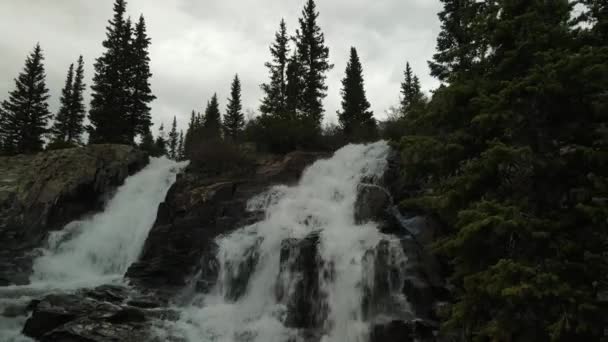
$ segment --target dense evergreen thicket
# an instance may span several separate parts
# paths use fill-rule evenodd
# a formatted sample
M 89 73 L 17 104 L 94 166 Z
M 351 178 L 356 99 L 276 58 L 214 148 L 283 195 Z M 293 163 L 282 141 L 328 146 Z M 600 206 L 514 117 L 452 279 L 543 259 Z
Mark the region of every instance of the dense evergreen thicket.
M 605 337 L 608 284 L 608 222 L 608 74 L 607 7 L 604 1 L 579 1 L 590 6 L 574 21 L 573 3 L 566 0 L 544 1 L 506 1 L 442 0 L 445 9 L 439 14 L 443 29 L 437 41 L 437 52 L 430 64 L 432 74 L 444 82 L 427 104 L 415 111 L 406 110 L 404 136 L 396 142 L 406 163 L 403 178 L 409 192 L 401 204 L 405 207 L 435 214 L 449 229 L 449 233 L 437 243 L 436 250 L 450 265 L 455 294 L 454 304 L 444 317 L 443 331 L 465 341 L 598 341 Z

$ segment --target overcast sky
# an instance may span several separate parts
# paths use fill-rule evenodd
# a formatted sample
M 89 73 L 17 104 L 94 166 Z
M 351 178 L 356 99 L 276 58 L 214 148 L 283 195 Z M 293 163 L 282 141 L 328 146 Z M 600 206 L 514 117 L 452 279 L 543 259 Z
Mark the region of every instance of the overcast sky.
M 176 114 L 181 128 L 186 126 L 192 108 L 201 111 L 213 93 L 217 91 L 223 112 L 234 73 L 239 73 L 243 86 L 244 109 L 257 110 L 261 96 L 259 85 L 267 80 L 267 71 L 263 64 L 270 58 L 268 49 L 281 18 L 285 18 L 289 32 L 294 33 L 305 0 L 128 0 L 128 14 L 135 18 L 144 13 L 152 42 L 151 49 L 152 89 L 157 98 L 152 104 L 152 113 L 155 124 L 162 122 L 167 126 Z M 385 109 L 398 102 L 399 86 L 407 60 L 420 78 L 425 92 L 439 85 L 428 73 L 427 63 L 434 51 L 439 24 L 436 14 L 440 9 L 439 0 L 317 0 L 317 7 L 320 12 L 319 22 L 330 50 L 330 62 L 336 65 L 328 74 L 329 95 L 325 100 L 326 122 L 336 122 L 336 112 L 340 105 L 340 86 L 351 45 L 356 47 L 362 60 L 368 98 L 377 118 L 385 118 Z M 56 112 L 67 68 L 80 54 L 84 55 L 88 93 L 93 71 L 93 62 L 101 53 L 107 20 L 111 18 L 113 0 L 0 0 L 0 100 L 5 99 L 14 85 L 14 79 L 23 67 L 25 57 L 39 41 L 46 57 L 47 85 L 51 91 L 50 107 Z

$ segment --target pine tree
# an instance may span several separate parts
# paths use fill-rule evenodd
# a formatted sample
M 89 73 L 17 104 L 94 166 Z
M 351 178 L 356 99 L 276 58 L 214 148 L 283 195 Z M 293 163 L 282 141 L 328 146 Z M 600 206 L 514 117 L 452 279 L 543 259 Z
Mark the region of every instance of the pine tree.
M 373 113 L 370 109 L 370 104 L 367 99 L 365 94 L 362 65 L 356 50 L 353 46 L 350 53 L 350 59 L 347 65 L 344 78 L 342 81 L 342 88 L 341 92 L 342 98 L 342 112 L 338 112 L 338 117 L 344 133 L 347 137 L 357 140 L 362 139 L 366 140 L 372 138 L 375 132 L 376 123 L 373 117 Z
M 73 97 L 73 91 L 72 89 L 74 81 L 74 64 L 72 63 L 69 67 L 64 87 L 60 99 L 60 107 L 55 119 L 55 121 L 51 130 L 53 136 L 52 141 L 53 144 L 61 144 L 66 142 L 68 133 L 71 107 L 71 101 Z
M 302 112 L 303 102 L 303 98 L 304 80 L 303 82 L 304 71 L 295 52 L 294 55 L 289 59 L 286 70 L 286 111 L 287 115 L 286 116 L 290 121 L 294 121 L 298 118 Z
M 167 141 L 164 130 L 164 124 L 161 124 L 159 128 L 159 133 L 157 138 L 155 142 L 155 147 L 156 155 L 159 156 L 166 156 L 168 155 L 167 146 Z
M 84 132 L 84 126 L 83 122 L 86 115 L 86 109 L 85 109 L 83 93 L 86 86 L 84 82 L 84 62 L 82 54 L 78 60 L 72 88 L 72 94 L 69 106 L 70 106 L 66 142 L 70 144 L 82 144 L 82 135 Z
M 122 0 L 116 0 L 114 7 L 114 15 L 107 28 L 106 38 L 103 43 L 105 50 L 101 57 L 97 59 L 94 66 L 95 72 L 93 79 L 91 107 L 89 113 L 90 126 L 88 127 L 90 143 L 130 143 L 127 137 L 126 129 L 129 125 L 125 118 L 129 110 L 129 101 L 131 95 L 129 88 L 132 78 L 130 67 L 130 59 L 131 55 L 130 40 L 131 31 L 130 20 L 125 20 L 126 2 Z
M 403 115 L 406 115 L 411 109 L 422 101 L 422 95 L 419 81 L 418 77 L 414 75 L 409 63 L 409 61 L 406 65 L 406 69 L 404 73 L 404 80 L 401 85 L 401 111 Z
M 2 121 L 0 121 L 0 138 L 2 142 L 4 154 L 31 153 L 41 151 L 44 145 L 43 136 L 48 132 L 47 123 L 51 115 L 49 111 L 47 101 L 49 97 L 45 79 L 45 71 L 43 63 L 44 58 L 41 47 L 38 43 L 31 54 L 27 57 L 24 69 L 15 80 L 15 89 L 9 93 L 9 99 L 2 102 Z
M 153 135 L 152 135 L 151 131 L 147 131 L 147 132 L 143 134 L 141 142 L 139 146 L 141 150 L 145 151 L 146 152 L 151 156 L 157 156 L 156 146 Z
M 132 43 L 131 63 L 132 83 L 130 99 L 131 101 L 127 115 L 128 127 L 128 137 L 129 141 L 133 141 L 137 135 L 140 135 L 147 131 L 152 124 L 149 103 L 156 98 L 152 93 L 149 80 L 152 76 L 149 65 L 150 61 L 149 54 L 150 39 L 147 35 L 146 30 L 145 18 L 141 14 L 134 30 L 134 37 Z
M 62 91 L 62 95 L 60 101 L 60 108 L 53 124 L 52 132 L 53 136 L 50 148 L 58 148 L 74 146 L 81 143 L 81 136 L 84 130 L 83 121 L 86 114 L 83 102 L 83 93 L 85 86 L 83 81 L 84 77 L 84 64 L 83 57 L 79 56 L 78 65 L 74 74 L 74 64 L 70 65 L 65 85 Z
M 168 155 L 170 159 L 177 160 L 178 158 L 178 145 L 179 141 L 178 140 L 179 138 L 177 130 L 177 126 L 176 117 L 174 116 L 171 129 L 169 133 L 168 140 L 168 148 L 169 146 Z
M 275 42 L 271 45 L 270 49 L 272 61 L 265 64 L 269 71 L 270 75 L 270 83 L 260 85 L 265 95 L 259 110 L 266 115 L 283 115 L 286 109 L 286 99 L 287 83 L 286 74 L 288 61 L 289 47 L 289 39 L 284 19 L 281 19 L 279 31 L 275 35 Z
M 180 130 L 179 137 L 178 147 L 177 152 L 177 158 L 175 158 L 179 161 L 181 161 L 185 160 L 185 154 L 184 135 L 183 130 Z
M 322 101 L 326 96 L 327 88 L 325 83 L 326 77 L 326 73 L 334 66 L 328 63 L 329 53 L 329 49 L 325 44 L 324 35 L 318 25 L 317 21 L 319 14 L 316 10 L 316 5 L 314 0 L 308 0 L 302 12 L 302 16 L 299 20 L 300 28 L 296 33 L 296 42 L 299 62 L 303 69 L 303 81 L 302 110 L 307 123 L 311 125 L 318 131 L 320 130 L 324 111 Z
M 443 4 L 443 11 L 439 13 L 442 29 L 437 40 L 437 52 L 429 63 L 432 75 L 445 82 L 449 82 L 465 72 L 471 71 L 475 66 L 485 59 L 488 48 L 487 41 L 482 39 L 483 25 L 490 8 L 494 8 L 495 1 L 480 2 L 476 0 L 440 0 Z
M 214 138 L 221 137 L 221 117 L 217 95 L 218 94 L 214 94 L 211 99 L 208 103 L 205 112 L 203 127 L 206 135 L 210 138 Z
M 184 155 L 187 159 L 191 154 L 193 145 L 195 138 L 197 127 L 197 115 L 193 109 L 191 113 L 191 118 L 187 128 L 184 140 Z
M 231 95 L 229 99 L 223 123 L 224 132 L 224 136 L 236 142 L 240 137 L 245 125 L 244 115 L 242 111 L 241 92 L 241 84 L 237 74 L 234 79 L 231 86 Z

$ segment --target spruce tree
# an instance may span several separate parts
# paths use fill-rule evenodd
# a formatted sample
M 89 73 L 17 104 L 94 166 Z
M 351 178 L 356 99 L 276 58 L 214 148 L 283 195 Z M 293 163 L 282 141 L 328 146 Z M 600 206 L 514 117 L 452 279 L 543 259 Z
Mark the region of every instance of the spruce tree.
M 290 121 L 294 121 L 298 118 L 302 112 L 303 102 L 303 98 L 304 80 L 303 82 L 304 71 L 300 62 L 299 62 L 296 52 L 289 60 L 286 69 L 286 111 L 287 115 L 286 116 Z
M 179 138 L 177 130 L 177 126 L 176 117 L 174 116 L 171 129 L 168 136 L 168 149 L 169 147 L 168 154 L 169 158 L 176 160 L 177 160 L 178 152 L 178 145 L 179 141 L 178 140 Z
M 212 138 L 221 137 L 221 117 L 217 95 L 218 94 L 214 94 L 211 99 L 208 103 L 205 112 L 203 127 L 207 137 Z
M 114 15 L 107 28 L 106 38 L 102 44 L 106 51 L 94 62 L 95 73 L 93 78 L 91 107 L 89 113 L 90 126 L 88 127 L 90 143 L 130 143 L 126 133 L 126 128 L 129 127 L 126 117 L 129 112 L 130 93 L 129 88 L 132 81 L 130 69 L 130 60 L 131 55 L 130 40 L 131 27 L 129 21 L 125 19 L 126 4 L 125 0 L 116 0 L 114 7 Z
M 241 84 L 237 74 L 234 79 L 231 86 L 231 94 L 227 106 L 226 112 L 223 123 L 224 132 L 224 136 L 236 142 L 240 137 L 245 125 L 244 115 L 242 111 L 241 90 Z
M 53 135 L 50 147 L 58 148 L 77 145 L 81 143 L 81 136 L 84 130 L 83 121 L 86 114 L 83 102 L 83 92 L 85 87 L 84 80 L 84 64 L 83 57 L 79 56 L 78 65 L 74 74 L 74 64 L 70 65 L 65 85 L 62 91 L 62 95 L 60 101 L 60 107 L 51 131 Z
M 324 111 L 322 101 L 326 96 L 327 88 L 325 83 L 326 77 L 326 73 L 334 66 L 329 63 L 329 49 L 325 44 L 324 36 L 317 22 L 319 14 L 316 9 L 316 5 L 314 0 L 308 0 L 302 12 L 302 16 L 299 20 L 300 27 L 296 34 L 296 42 L 299 62 L 303 69 L 303 80 L 302 109 L 305 121 L 316 130 L 320 131 Z
M 146 152 L 150 155 L 155 157 L 159 155 L 157 155 L 156 146 L 153 135 L 152 135 L 151 131 L 148 131 L 142 135 L 142 137 L 140 145 L 139 144 L 140 149 Z
M 46 76 L 43 62 L 44 58 L 41 47 L 38 43 L 26 60 L 24 69 L 15 80 L 15 89 L 9 93 L 9 99 L 2 102 L 2 121 L 0 121 L 0 136 L 2 141 L 4 154 L 31 153 L 41 151 L 44 144 L 43 137 L 49 130 L 46 126 L 51 115 L 47 102 L 49 95 L 45 80 Z
M 164 124 L 161 123 L 159 130 L 158 136 L 155 142 L 155 147 L 156 155 L 159 156 L 168 156 L 167 145 L 167 141 L 164 130 Z
M 284 19 L 281 19 L 279 31 L 275 35 L 275 41 L 270 47 L 272 61 L 265 64 L 269 71 L 270 75 L 270 83 L 260 85 L 264 94 L 260 108 L 261 113 L 267 115 L 283 115 L 286 110 L 286 104 L 287 78 L 286 74 L 288 61 L 289 47 L 289 37 L 287 33 L 286 25 Z
M 474 65 L 486 58 L 487 42 L 483 39 L 476 39 L 481 37 L 483 22 L 487 17 L 482 16 L 488 13 L 487 8 L 494 6 L 495 1 L 480 2 L 476 0 L 441 0 L 444 9 L 439 14 L 442 29 L 437 40 L 437 50 L 429 64 L 431 74 L 440 80 L 446 82 L 460 76 L 462 72 L 472 71 Z
M 338 113 L 339 120 L 345 135 L 351 139 L 356 140 L 362 139 L 366 140 L 374 137 L 376 123 L 373 117 L 373 113 L 370 109 L 370 104 L 367 99 L 365 94 L 362 65 L 356 50 L 353 46 L 350 52 L 350 58 L 345 71 L 345 76 L 342 82 L 342 88 L 341 92 L 342 98 L 342 111 Z
M 140 135 L 147 131 L 152 124 L 149 104 L 156 98 L 152 93 L 149 80 L 152 76 L 149 65 L 150 61 L 149 54 L 150 39 L 147 35 L 145 20 L 142 14 L 134 28 L 134 37 L 132 42 L 131 51 L 130 69 L 132 80 L 131 93 L 130 98 L 131 102 L 127 114 L 128 127 L 127 132 L 129 141 L 133 141 L 137 135 Z
M 195 140 L 195 136 L 197 129 L 197 118 L 196 114 L 194 110 L 192 110 L 191 114 L 191 118 L 187 128 L 184 140 L 184 154 L 186 158 L 190 156 L 192 151 L 193 144 Z
M 51 130 L 53 136 L 52 139 L 52 144 L 62 144 L 66 142 L 69 128 L 70 113 L 71 107 L 71 102 L 73 95 L 73 91 L 72 89 L 74 81 L 74 64 L 72 63 L 69 67 L 64 87 L 61 94 L 60 101 L 60 107 L 58 112 L 55 117 L 55 121 Z
M 67 128 L 66 142 L 70 144 L 82 144 L 82 135 L 84 132 L 84 124 L 83 124 L 86 113 L 83 94 L 86 86 L 84 82 L 84 62 L 82 54 L 78 60 L 74 78 L 74 82 L 72 88 L 72 95 L 69 103 L 70 111 Z
M 419 80 L 417 76 L 413 72 L 408 61 L 406 64 L 406 69 L 404 72 L 404 80 L 401 85 L 401 111 L 403 115 L 406 115 L 411 109 L 422 101 L 422 95 Z
M 180 130 L 179 137 L 178 147 L 177 152 L 177 158 L 175 158 L 179 161 L 181 161 L 185 160 L 185 156 L 184 139 L 184 135 L 183 130 Z

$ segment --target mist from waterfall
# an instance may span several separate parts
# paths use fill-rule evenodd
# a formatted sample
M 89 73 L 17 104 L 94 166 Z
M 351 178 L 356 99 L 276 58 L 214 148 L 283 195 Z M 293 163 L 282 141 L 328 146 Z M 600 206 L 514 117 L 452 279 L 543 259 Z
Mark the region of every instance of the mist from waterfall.
M 349 145 L 336 152 L 332 158 L 318 161 L 306 170 L 296 186 L 277 186 L 250 200 L 248 205 L 250 210 L 264 210 L 266 216 L 262 221 L 239 229 L 216 240 L 218 248 L 216 256 L 219 267 L 217 281 L 207 293 L 193 295 L 187 305 L 181 308 L 181 319 L 171 326 L 169 335 L 176 335 L 188 341 L 217 342 L 270 342 L 307 341 L 307 335 L 318 333 L 317 339 L 326 342 L 368 342 L 370 323 L 365 316 L 365 298 L 373 291 L 375 279 L 375 256 L 380 245 L 384 245 L 388 255 L 387 259 L 397 269 L 403 269 L 406 259 L 398 239 L 382 234 L 375 223 L 356 224 L 354 216 L 358 185 L 363 182 L 372 182 L 382 175 L 387 165 L 388 145 L 384 141 L 367 145 Z M 301 282 L 311 277 L 297 265 L 299 253 L 304 253 L 303 249 L 289 247 L 309 242 L 315 252 L 304 257 L 312 260 L 315 274 L 310 282 L 316 284 L 319 293 L 303 299 Z M 290 323 L 294 301 L 309 301 L 314 322 L 311 329 L 302 329 Z M 399 283 L 394 293 L 400 293 Z M 403 297 L 402 304 L 407 308 L 407 303 Z

